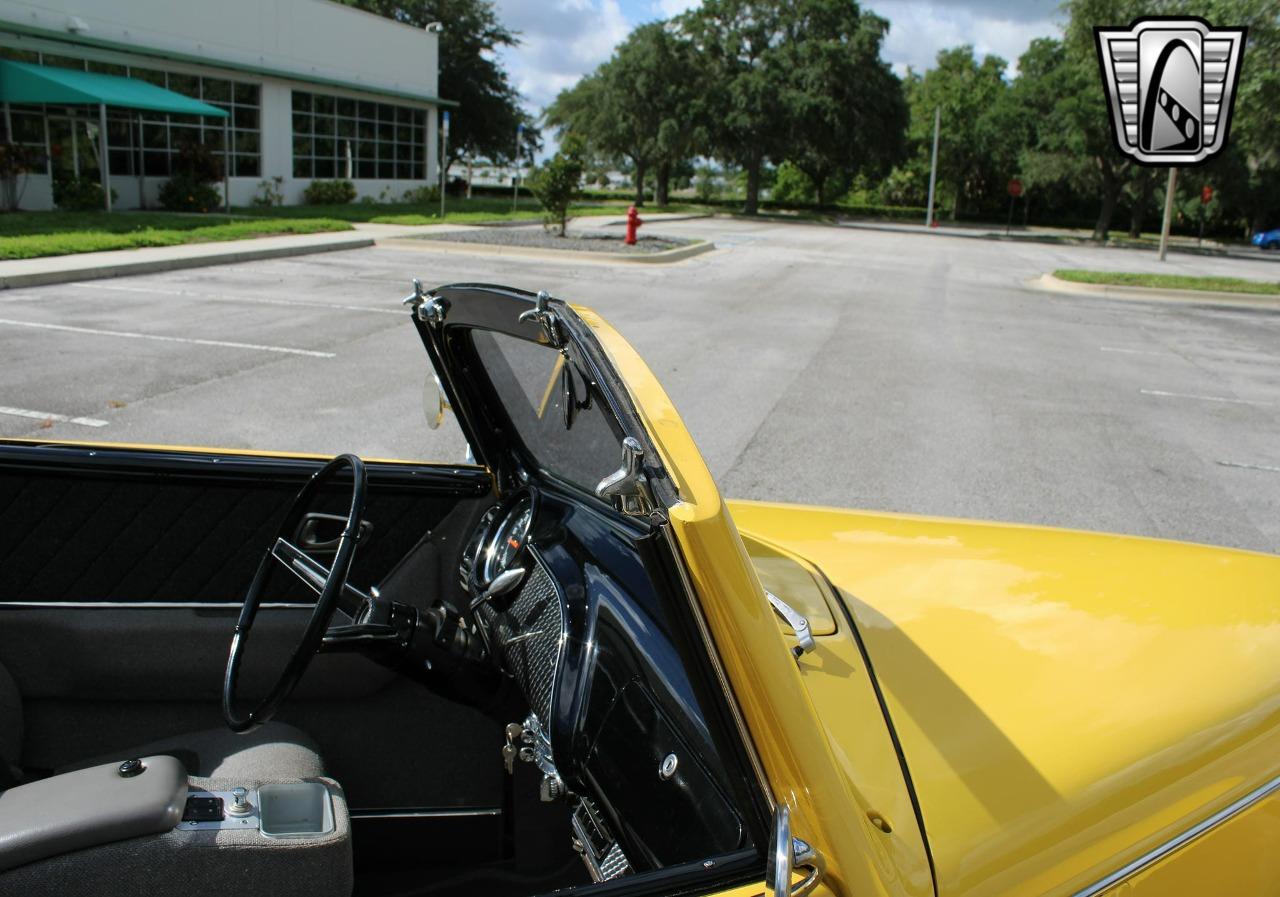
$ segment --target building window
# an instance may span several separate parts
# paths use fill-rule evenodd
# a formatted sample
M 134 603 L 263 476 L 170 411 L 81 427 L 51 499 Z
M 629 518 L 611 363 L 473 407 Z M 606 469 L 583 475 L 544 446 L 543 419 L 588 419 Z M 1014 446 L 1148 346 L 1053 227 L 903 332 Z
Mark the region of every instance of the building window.
M 259 177 L 261 170 L 260 85 L 223 79 L 131 67 L 130 75 L 228 111 L 230 119 L 199 116 L 167 115 L 143 113 L 143 133 L 142 144 L 145 174 L 166 177 L 170 172 L 174 156 L 186 142 L 203 143 L 221 156 L 224 150 L 224 126 L 230 141 L 230 176 Z
M 221 157 L 224 149 L 224 125 L 230 140 L 229 175 L 259 178 L 261 170 L 260 88 L 257 84 L 42 53 L 5 47 L 0 49 L 0 57 L 39 64 L 130 77 L 200 100 L 229 112 L 230 118 L 168 115 L 151 112 L 140 113 L 122 109 L 108 108 L 109 169 L 112 175 L 125 175 L 170 176 L 173 157 L 186 141 L 206 144 Z M 83 107 L 11 106 L 14 141 L 44 147 L 47 123 L 52 167 L 57 167 L 68 147 L 86 140 L 90 146 L 96 138 L 97 112 Z M 77 151 L 75 159 L 77 171 L 85 167 Z M 77 139 L 69 141 L 73 129 Z
M 353 178 L 426 180 L 426 110 L 294 90 L 292 103 L 293 176 L 303 178 Z

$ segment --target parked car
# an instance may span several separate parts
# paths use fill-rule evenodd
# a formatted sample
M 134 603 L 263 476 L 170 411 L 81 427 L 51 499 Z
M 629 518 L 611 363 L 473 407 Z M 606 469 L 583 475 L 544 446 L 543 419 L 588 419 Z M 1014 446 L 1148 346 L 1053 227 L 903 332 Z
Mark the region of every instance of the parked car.
M 0 776 L 0 894 L 266 894 L 538 894 L 568 887 L 582 895 L 817 894 L 914 896 L 1275 894 L 1280 869 L 1280 653 L 1280 557 L 1237 550 L 1044 528 L 723 499 L 672 403 L 633 348 L 590 309 L 505 287 L 466 284 L 413 293 L 406 305 L 441 389 L 432 411 L 452 407 L 477 463 L 438 463 L 0 439 Z
M 1280 227 L 1272 230 L 1255 233 L 1252 238 L 1252 244 L 1262 249 L 1273 249 L 1280 248 Z

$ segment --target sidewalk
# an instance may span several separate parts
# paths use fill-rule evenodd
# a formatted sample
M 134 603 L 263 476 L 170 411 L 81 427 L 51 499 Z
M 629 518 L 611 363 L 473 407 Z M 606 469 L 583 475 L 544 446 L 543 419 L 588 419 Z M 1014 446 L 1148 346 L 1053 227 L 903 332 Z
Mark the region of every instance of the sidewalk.
M 1059 244 L 1100 246 L 1104 248 L 1120 248 L 1155 251 L 1157 247 L 1132 243 L 1125 238 L 1121 243 L 1096 243 L 1078 230 L 1043 227 L 1024 229 L 1015 226 L 1007 236 L 1003 227 L 976 225 L 941 225 L 927 229 L 923 224 L 845 220 L 839 220 L 837 226 L 850 228 L 911 234 L 948 236 L 961 238 Z M 1171 237 L 1168 251 L 1208 256 L 1280 262 L 1280 253 L 1269 253 L 1246 247 L 1224 246 L 1207 241 L 1204 245 L 1197 245 L 1189 237 Z
M 188 268 L 369 247 L 379 240 L 435 231 L 464 229 L 463 225 L 406 226 L 357 223 L 353 231 L 267 237 L 245 240 L 201 243 L 44 257 L 31 259 L 0 261 L 0 290 L 132 275 Z

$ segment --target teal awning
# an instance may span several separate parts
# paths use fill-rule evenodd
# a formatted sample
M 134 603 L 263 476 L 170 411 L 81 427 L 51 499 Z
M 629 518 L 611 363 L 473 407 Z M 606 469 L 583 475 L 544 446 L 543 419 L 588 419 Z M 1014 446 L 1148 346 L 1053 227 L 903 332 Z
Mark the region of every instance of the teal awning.
M 0 59 L 0 102 L 32 104 L 102 105 L 157 112 L 215 117 L 226 117 L 229 113 L 219 108 L 137 79 L 49 66 L 42 66 Z

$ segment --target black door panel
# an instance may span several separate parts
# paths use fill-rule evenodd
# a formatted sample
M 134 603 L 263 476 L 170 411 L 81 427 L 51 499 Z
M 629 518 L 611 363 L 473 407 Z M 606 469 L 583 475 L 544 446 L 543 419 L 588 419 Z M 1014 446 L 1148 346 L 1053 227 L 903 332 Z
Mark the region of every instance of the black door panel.
M 31 769 L 47 769 L 195 729 L 221 726 L 220 689 L 232 631 L 247 584 L 299 488 L 325 460 L 0 443 L 0 663 L 11 673 L 23 698 L 26 727 L 22 762 Z M 473 709 L 445 699 L 356 654 L 318 655 L 280 716 L 312 734 L 355 807 L 494 806 L 501 801 L 500 724 Z M 367 535 L 360 542 L 350 581 L 361 588 L 379 583 L 424 538 L 431 540 L 416 552 L 414 584 L 423 593 L 396 596 L 423 605 L 456 588 L 456 546 L 491 499 L 489 474 L 475 467 L 368 463 Z M 281 569 L 251 632 L 241 682 L 246 698 L 265 692 L 301 636 L 313 595 Z M 340 481 L 310 511 L 343 512 L 350 492 Z
M 220 609 L 172 607 L 163 608 L 73 607 L 49 605 L 42 607 L 0 607 L 0 661 L 12 675 L 24 699 L 140 701 L 186 700 L 220 702 L 222 679 L 238 607 Z M 292 652 L 311 612 L 306 608 L 268 607 L 261 611 L 252 631 L 241 676 L 241 691 L 248 699 L 265 693 L 279 673 L 278 667 Z M 316 657 L 293 695 L 296 699 L 349 700 L 364 698 L 386 686 L 396 674 L 386 668 L 355 654 L 329 654 Z
M 260 556 L 274 537 L 295 493 L 323 461 L 255 458 L 121 450 L 97 450 L 0 445 L 0 602 L 240 602 Z M 439 468 L 370 463 L 367 519 L 372 525 L 371 536 L 361 543 L 351 578 L 356 585 L 374 584 L 426 533 L 436 527 L 460 501 L 484 495 L 489 489 L 487 474 L 474 468 Z M 268 600 L 309 601 L 311 595 L 291 577 L 277 577 Z M 346 499 L 340 481 L 312 510 L 338 511 Z

